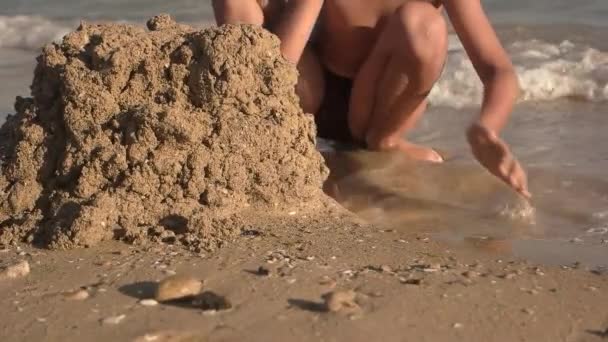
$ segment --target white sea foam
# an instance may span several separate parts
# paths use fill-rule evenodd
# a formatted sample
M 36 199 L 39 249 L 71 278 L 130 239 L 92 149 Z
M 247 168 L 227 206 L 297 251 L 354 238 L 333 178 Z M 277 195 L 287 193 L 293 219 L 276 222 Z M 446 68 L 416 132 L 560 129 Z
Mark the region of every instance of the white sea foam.
M 73 28 L 64 23 L 56 22 L 40 16 L 28 16 L 24 15 L 16 16 L 0 16 L 0 48 L 9 48 L 31 50 L 39 49 L 42 46 L 50 42 L 59 40 Z
M 508 44 L 507 49 L 517 70 L 522 90 L 520 101 L 546 101 L 562 98 L 573 98 L 585 101 L 608 101 L 608 52 L 603 52 L 593 48 L 565 41 L 560 44 L 552 44 L 539 40 L 531 39 Z M 443 75 L 431 92 L 430 99 L 432 104 L 458 108 L 479 104 L 482 98 L 483 88 L 462 46 L 455 35 L 451 35 L 449 41 L 449 56 Z M 59 22 L 40 16 L 0 16 L 0 49 L 12 49 L 35 50 L 52 41 L 58 41 L 75 26 L 74 22 Z
M 575 44 L 565 41 L 560 44 L 552 44 L 533 39 L 508 44 L 507 49 L 513 61 L 519 78 L 522 91 L 520 101 L 546 101 L 561 98 L 573 98 L 586 101 L 608 101 L 608 52 L 603 52 L 593 48 Z M 465 51 L 455 36 L 451 36 L 449 43 L 449 57 L 443 75 L 431 92 L 430 99 L 432 104 L 453 107 L 461 107 L 479 104 L 482 98 L 483 87 Z

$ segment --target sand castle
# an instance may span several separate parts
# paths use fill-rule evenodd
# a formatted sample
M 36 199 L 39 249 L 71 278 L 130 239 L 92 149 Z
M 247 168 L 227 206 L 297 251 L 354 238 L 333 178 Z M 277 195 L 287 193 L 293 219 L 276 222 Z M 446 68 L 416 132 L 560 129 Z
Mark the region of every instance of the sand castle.
M 295 91 L 297 70 L 279 54 L 279 39 L 263 29 L 250 26 L 226 26 L 209 28 L 201 31 L 173 22 L 168 16 L 158 16 L 148 21 L 148 28 L 116 24 L 82 25 L 59 43 L 46 46 L 39 58 L 32 86 L 32 98 L 17 98 L 15 115 L 10 116 L 0 130 L 0 243 L 31 242 L 54 248 L 91 246 L 105 240 L 116 239 L 132 242 L 153 240 L 182 244 L 194 249 L 211 249 L 239 233 L 245 224 L 239 214 L 244 210 L 270 211 L 291 203 L 316 200 L 328 172 L 315 146 L 315 130 L 312 118 L 302 113 Z

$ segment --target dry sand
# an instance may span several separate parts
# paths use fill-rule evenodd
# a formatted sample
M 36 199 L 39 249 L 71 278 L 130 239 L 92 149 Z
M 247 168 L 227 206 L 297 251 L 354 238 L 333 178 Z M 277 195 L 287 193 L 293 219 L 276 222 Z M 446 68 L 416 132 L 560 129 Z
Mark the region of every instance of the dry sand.
M 52 251 L 13 247 L 0 253 L 5 264 L 28 259 L 32 270 L 28 277 L 0 282 L 2 317 L 0 321 L 1 341 L 362 341 L 605 341 L 608 318 L 607 277 L 584 269 L 540 267 L 517 261 L 494 258 L 464 250 L 451 249 L 426 237 L 386 231 L 360 223 L 339 208 L 328 204 L 325 208 L 292 208 L 297 213 L 262 222 L 251 220 L 252 228 L 233 243 L 212 254 L 193 254 L 177 246 L 163 245 L 133 247 L 120 243 L 104 243 L 94 248 L 65 251 Z M 140 300 L 153 298 L 157 282 L 174 273 L 188 275 L 204 281 L 203 290 L 226 298 L 232 306 L 229 310 L 208 311 L 197 300 L 150 305 Z M 322 295 L 335 290 L 356 292 L 358 311 L 328 312 Z M 65 296 L 81 288 L 90 294 L 85 300 L 74 300 Z
M 296 72 L 279 56 L 277 38 L 259 29 L 227 27 L 198 31 L 174 23 L 166 17 L 157 17 L 148 24 L 150 31 L 123 25 L 84 25 L 60 44 L 44 49 L 32 88 L 34 98 L 17 101 L 17 112 L 0 131 L 2 160 L 0 220 L 0 261 L 7 268 L 0 271 L 0 341 L 505 341 L 602 341 L 608 339 L 608 277 L 579 267 L 544 267 L 465 250 L 451 248 L 424 235 L 402 233 L 364 223 L 319 191 L 327 172 L 315 147 L 312 120 L 300 111 L 293 91 Z M 175 288 L 192 296 L 179 301 L 156 300 L 158 281 L 175 274 L 197 286 Z M 37 243 L 48 248 L 40 249 L 21 242 Z

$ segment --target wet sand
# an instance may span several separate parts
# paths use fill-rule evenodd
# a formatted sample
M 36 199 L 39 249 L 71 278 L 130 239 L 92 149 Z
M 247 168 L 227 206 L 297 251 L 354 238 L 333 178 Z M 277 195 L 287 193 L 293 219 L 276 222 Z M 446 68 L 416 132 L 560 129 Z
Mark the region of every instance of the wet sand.
M 27 259 L 32 272 L 24 278 L 0 281 L 0 306 L 4 309 L 0 330 L 4 341 L 309 341 L 591 341 L 604 341 L 608 327 L 608 277 L 599 271 L 593 272 L 583 267 L 543 267 L 470 249 L 448 246 L 429 235 L 380 228 L 362 223 L 335 204 L 320 208 L 294 208 L 288 215 L 258 222 L 252 217 L 252 229 L 228 246 L 213 254 L 192 254 L 179 247 L 155 245 L 135 247 L 117 243 L 106 243 L 93 248 L 68 251 L 55 251 L 13 247 L 0 251 L 3 265 Z M 205 311 L 191 302 L 147 306 L 140 299 L 152 297 L 156 282 L 174 273 L 190 275 L 204 281 L 203 290 L 225 297 L 233 308 L 223 311 Z M 336 290 L 356 290 L 360 310 L 354 313 L 326 312 L 321 295 Z M 72 295 L 77 288 L 86 290 L 89 298 L 78 300 Z M 269 272 L 259 272 L 261 266 Z
M 531 168 L 532 187 L 558 190 L 559 196 L 539 195 L 534 198 L 535 216 L 505 215 L 504 208 L 518 208 L 519 198 L 463 155 L 452 150 L 450 160 L 442 165 L 415 163 L 399 156 L 339 151 L 323 153 L 332 172 L 324 189 L 337 200 L 316 208 L 294 207 L 270 219 L 257 214 L 245 219 L 250 229 L 215 253 L 193 254 L 182 247 L 152 243 L 140 247 L 116 243 L 103 243 L 92 248 L 67 251 L 52 251 L 20 245 L 0 250 L 1 267 L 27 260 L 32 272 L 21 278 L 0 280 L 0 305 L 4 310 L 0 328 L 2 341 L 276 341 L 380 341 L 515 341 L 604 341 L 608 335 L 608 275 L 603 267 L 608 246 L 600 236 L 582 236 L 603 203 L 593 199 L 606 193 L 598 177 L 574 177 L 574 186 L 559 187 L 569 178 L 563 173 Z M 199 303 L 187 302 L 151 305 L 148 301 L 160 280 L 174 273 L 188 275 L 204 281 L 203 289 L 228 299 L 232 308 L 222 311 L 204 310 Z M 359 312 L 327 312 L 321 296 L 336 290 L 355 290 Z M 342 210 L 339 203 L 359 216 Z
M 570 174 L 539 167 L 528 169 L 533 198 L 530 203 L 525 202 L 506 186 L 480 167 L 469 156 L 453 155 L 442 165 L 415 162 L 395 153 L 382 154 L 359 151 L 340 151 L 324 152 L 332 173 L 324 189 L 342 205 L 368 222 L 390 229 L 411 233 L 427 233 L 449 244 L 520 258 L 541 264 L 559 266 L 578 262 L 590 267 L 608 267 L 608 198 L 608 183 L 597 177 Z

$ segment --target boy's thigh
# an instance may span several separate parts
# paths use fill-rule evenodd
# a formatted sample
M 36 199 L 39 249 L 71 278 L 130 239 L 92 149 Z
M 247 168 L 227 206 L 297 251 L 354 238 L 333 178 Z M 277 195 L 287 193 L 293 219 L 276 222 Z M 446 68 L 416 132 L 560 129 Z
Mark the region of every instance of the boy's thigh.
M 264 27 L 271 30 L 276 24 L 280 18 L 284 11 L 286 6 L 287 0 L 257 0 L 257 2 L 261 8 L 263 12 L 264 16 Z
M 321 64 L 313 44 L 308 44 L 304 51 L 302 56 L 297 66 L 299 77 L 296 88 L 296 92 L 300 98 L 301 106 L 305 112 L 313 114 L 317 113 L 325 96 L 325 88 L 326 90 L 324 70 Z

